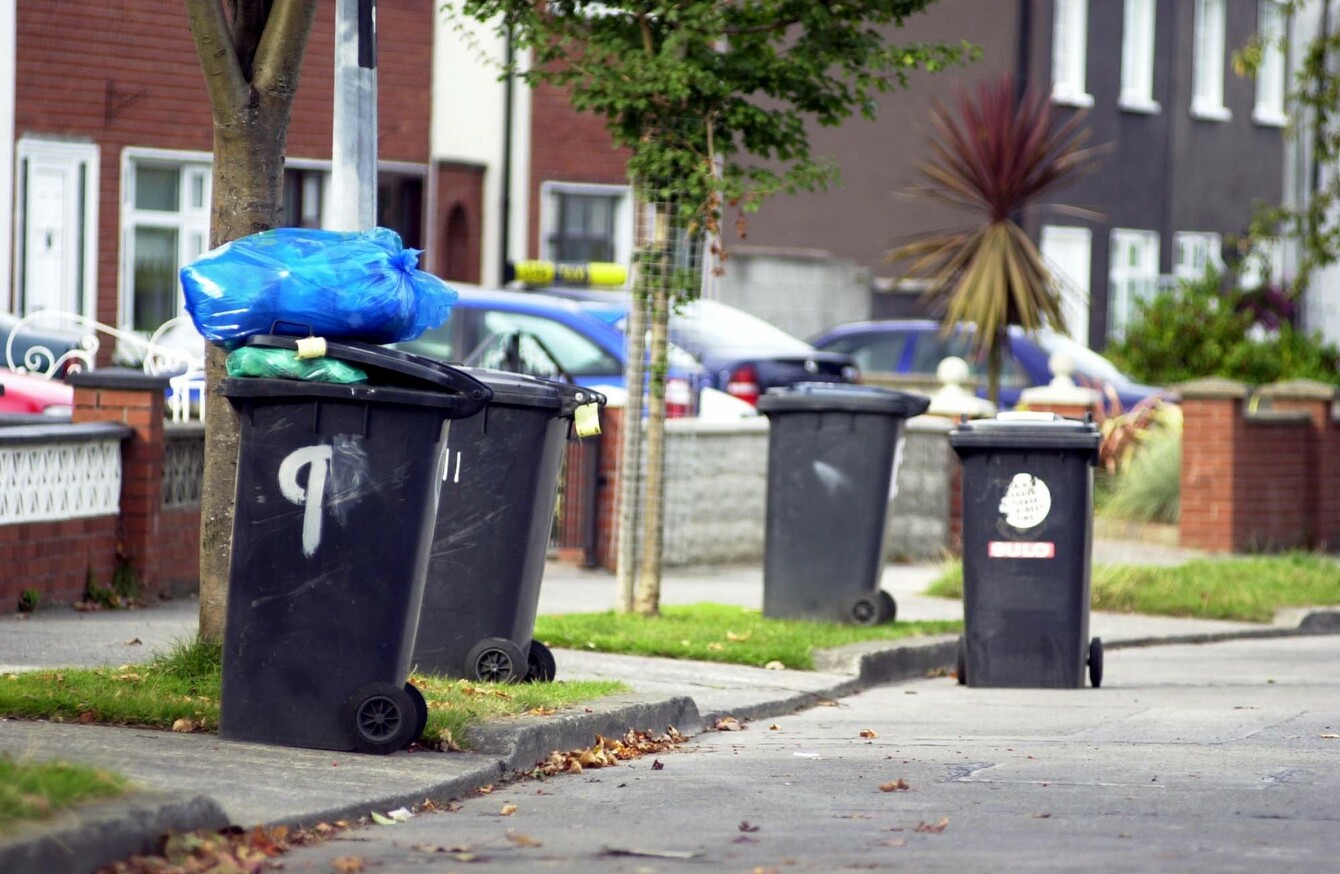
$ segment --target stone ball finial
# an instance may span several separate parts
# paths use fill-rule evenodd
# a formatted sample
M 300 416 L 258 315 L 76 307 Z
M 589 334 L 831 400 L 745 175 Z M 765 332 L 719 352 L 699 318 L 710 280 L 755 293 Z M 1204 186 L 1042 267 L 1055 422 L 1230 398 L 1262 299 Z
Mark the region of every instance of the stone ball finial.
M 942 360 L 937 368 L 936 375 L 937 381 L 944 385 L 960 386 L 969 380 L 970 370 L 966 361 L 960 357 L 950 356 Z
M 1053 352 L 1048 361 L 1048 367 L 1053 375 L 1052 386 L 1074 386 L 1072 376 L 1075 371 L 1075 363 L 1072 355 L 1064 351 Z

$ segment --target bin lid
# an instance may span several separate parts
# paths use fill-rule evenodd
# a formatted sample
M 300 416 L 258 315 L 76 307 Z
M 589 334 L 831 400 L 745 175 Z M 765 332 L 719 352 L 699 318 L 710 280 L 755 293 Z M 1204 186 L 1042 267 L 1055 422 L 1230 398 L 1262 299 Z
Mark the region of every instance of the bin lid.
M 332 342 L 324 341 L 324 355 L 358 365 L 368 371 L 370 384 L 376 386 L 389 386 L 429 391 L 446 391 L 462 394 L 479 403 L 486 403 L 492 399 L 492 389 L 461 368 L 418 355 L 377 345 L 355 341 Z M 300 343 L 312 339 L 292 336 L 270 335 L 251 335 L 243 343 L 249 346 L 286 349 L 297 351 Z
M 443 410 L 445 418 L 456 419 L 467 418 L 480 412 L 488 404 L 465 394 L 421 389 L 365 384 L 341 384 L 293 379 L 255 377 L 229 377 L 220 381 L 220 392 L 234 402 L 250 406 L 262 404 L 318 401 L 353 402 L 367 404 L 433 408 Z
M 485 368 L 459 367 L 458 369 L 482 383 L 492 391 L 492 404 L 539 408 L 556 410 L 555 416 L 571 417 L 578 406 L 594 403 L 604 407 L 607 398 L 601 393 L 585 387 L 526 374 Z
M 1101 434 L 1097 426 L 1091 422 L 1067 419 L 1050 412 L 1003 412 L 993 418 L 965 421 L 949 432 L 949 442 L 956 450 L 977 448 L 1066 449 L 1096 451 L 1101 441 Z
M 891 390 L 876 386 L 827 382 L 803 382 L 787 387 L 772 387 L 758 400 L 757 409 L 765 414 L 799 412 L 846 412 L 883 414 L 907 418 L 921 414 L 929 407 L 930 399 L 921 394 Z

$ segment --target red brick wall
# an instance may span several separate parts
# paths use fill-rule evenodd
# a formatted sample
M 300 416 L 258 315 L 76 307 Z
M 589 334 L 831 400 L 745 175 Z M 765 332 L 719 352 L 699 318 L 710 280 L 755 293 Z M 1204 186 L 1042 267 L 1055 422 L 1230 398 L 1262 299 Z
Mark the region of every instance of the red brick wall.
M 529 252 L 531 257 L 543 257 L 545 249 L 540 237 L 541 183 L 553 181 L 610 184 L 627 184 L 627 150 L 615 148 L 606 130 L 603 118 L 572 110 L 566 90 L 549 85 L 541 85 L 532 92 L 531 173 L 530 181 Z
M 97 318 L 117 324 L 121 152 L 128 147 L 212 151 L 212 117 L 184 6 L 179 0 L 20 0 L 17 7 L 16 132 L 21 135 L 73 137 L 101 146 Z M 434 0 L 382 0 L 378 5 L 379 49 L 379 145 L 381 159 L 424 163 L 428 160 L 431 93 L 431 64 Z M 287 143 L 288 156 L 328 160 L 331 155 L 331 124 L 333 93 L 333 2 L 320 2 L 303 67 Z
M 437 238 L 427 252 L 431 261 L 426 267 L 445 279 L 473 283 L 480 283 L 483 221 L 484 167 L 450 163 L 441 163 L 436 167 L 438 190 Z M 454 248 L 448 242 L 452 214 L 459 207 L 464 217 L 466 233 Z
M 0 576 L 0 613 L 15 610 L 22 592 L 33 588 L 40 593 L 42 605 L 73 603 L 82 599 L 90 571 L 98 586 L 109 586 L 116 568 L 116 550 L 118 539 L 118 516 L 97 517 L 0 526 L 0 566 L 5 570 Z
M 1209 398 L 1203 399 L 1184 398 L 1182 405 L 1184 420 L 1182 466 L 1181 471 L 1179 540 L 1182 545 L 1214 551 L 1232 552 L 1235 547 L 1235 529 L 1234 514 L 1236 503 L 1234 473 L 1242 424 L 1242 400 Z
M 1242 442 L 1236 461 L 1234 530 L 1235 550 L 1270 550 L 1308 546 L 1312 540 L 1311 496 L 1313 492 L 1310 481 L 1313 471 L 1309 464 L 1308 447 L 1313 435 L 1309 421 L 1268 422 L 1248 418 L 1241 433 Z
M 159 517 L 154 545 L 156 575 L 155 590 L 163 594 L 178 596 L 198 591 L 200 574 L 199 569 L 200 547 L 200 509 L 198 505 L 162 511 Z

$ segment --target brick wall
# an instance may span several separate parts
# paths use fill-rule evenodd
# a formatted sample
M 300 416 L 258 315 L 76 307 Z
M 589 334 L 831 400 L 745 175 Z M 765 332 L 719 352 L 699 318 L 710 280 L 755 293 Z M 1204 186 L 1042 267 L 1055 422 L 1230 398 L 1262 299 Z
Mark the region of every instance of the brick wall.
M 1299 380 L 1265 387 L 1258 394 L 1258 410 L 1247 412 L 1248 385 L 1216 378 L 1181 385 L 1183 420 L 1180 544 L 1222 553 L 1293 548 L 1333 548 L 1337 541 L 1340 504 L 1335 495 L 1340 458 L 1340 441 L 1332 411 L 1334 387 Z
M 540 240 L 541 183 L 554 181 L 611 184 L 627 184 L 627 150 L 615 148 L 606 130 L 603 118 L 575 111 L 571 106 L 567 90 L 546 84 L 538 86 L 532 93 L 530 189 L 527 202 L 532 205 L 529 214 L 529 256 L 535 258 L 544 256 L 544 241 Z
M 97 143 L 101 149 L 99 207 L 98 320 L 116 325 L 120 223 L 122 151 L 130 146 L 211 152 L 213 132 L 211 111 L 184 6 L 179 0 L 20 0 L 17 10 L 15 129 L 19 136 L 62 137 Z M 378 4 L 379 54 L 379 147 L 381 160 L 427 163 L 431 102 L 431 67 L 434 0 L 382 0 Z M 330 160 L 333 94 L 334 2 L 320 2 L 299 82 L 287 144 L 287 156 Z
M 82 599 L 89 576 L 100 586 L 109 585 L 115 571 L 119 521 L 117 516 L 96 517 L 9 525 L 0 525 L 0 566 L 6 570 L 0 576 L 0 613 L 14 610 L 23 592 L 32 589 L 40 594 L 42 605 L 71 603 Z

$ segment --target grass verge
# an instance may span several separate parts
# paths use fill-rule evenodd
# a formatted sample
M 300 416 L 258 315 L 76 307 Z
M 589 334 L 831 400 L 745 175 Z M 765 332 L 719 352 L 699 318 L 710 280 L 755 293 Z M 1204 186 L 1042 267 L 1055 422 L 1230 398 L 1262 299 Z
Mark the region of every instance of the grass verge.
M 1288 553 L 1274 556 L 1195 560 L 1176 566 L 1097 565 L 1093 569 L 1091 581 L 1091 605 L 1093 610 L 1253 622 L 1270 622 L 1279 608 L 1340 605 L 1340 567 L 1333 559 L 1306 553 Z M 953 562 L 930 588 L 927 594 L 957 598 L 962 596 L 962 565 Z
M 7 756 L 0 756 L 0 834 L 14 830 L 22 823 L 46 819 L 82 801 L 119 796 L 127 790 L 126 780 L 118 775 L 84 765 L 55 761 L 17 761 Z
M 962 629 L 962 622 L 897 622 L 870 628 L 831 623 L 764 618 L 758 610 L 708 603 L 682 606 L 663 606 L 659 617 L 649 618 L 612 612 L 538 616 L 534 637 L 553 647 L 763 666 L 776 661 L 790 669 L 813 670 L 813 650 L 872 640 L 889 640 L 929 634 L 956 633 Z
M 195 641 L 180 644 L 146 664 L 115 668 L 69 669 L 0 675 L 0 716 L 73 722 L 142 726 L 177 731 L 217 731 L 221 678 L 221 647 Z M 422 742 L 447 748 L 467 745 L 470 726 L 486 720 L 531 713 L 544 714 L 627 690 L 622 683 L 603 681 L 582 681 L 505 685 L 415 675 L 412 679 L 423 693 L 429 707 L 429 720 Z

